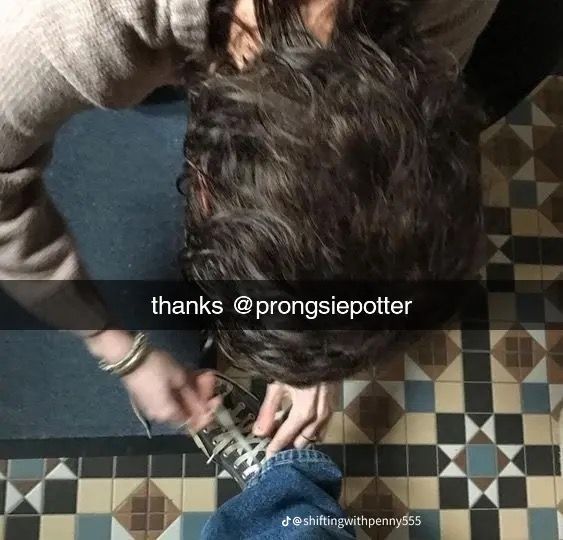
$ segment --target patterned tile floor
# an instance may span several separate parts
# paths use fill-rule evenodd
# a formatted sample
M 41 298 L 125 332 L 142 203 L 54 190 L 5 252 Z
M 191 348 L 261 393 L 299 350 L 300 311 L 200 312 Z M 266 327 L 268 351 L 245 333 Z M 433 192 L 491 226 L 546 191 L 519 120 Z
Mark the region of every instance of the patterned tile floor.
M 482 135 L 483 172 L 487 187 L 488 263 L 484 272 L 488 278 L 503 280 L 504 288 L 488 295 L 489 321 L 431 333 L 406 354 L 393 360 L 377 377 L 367 372 L 343 383 L 335 401 L 336 409 L 323 448 L 341 465 L 346 475 L 342 502 L 351 512 L 369 516 L 401 515 L 409 511 L 422 517 L 421 527 L 359 531 L 359 538 L 518 540 L 555 540 L 563 537 L 563 485 L 560 478 L 557 418 L 563 402 L 563 319 L 560 282 L 563 263 L 563 77 L 551 77 L 505 119 Z M 201 454 L 65 459 L 0 460 L 0 540 L 181 540 L 197 539 L 202 525 L 215 508 L 238 491 L 232 480 L 217 475 L 215 467 L 205 465 Z

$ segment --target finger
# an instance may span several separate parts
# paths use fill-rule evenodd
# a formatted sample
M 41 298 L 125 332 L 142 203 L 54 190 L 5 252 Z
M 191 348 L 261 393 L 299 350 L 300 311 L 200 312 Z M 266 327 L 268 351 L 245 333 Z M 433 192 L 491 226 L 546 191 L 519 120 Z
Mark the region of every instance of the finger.
M 301 432 L 296 438 L 293 446 L 297 449 L 303 449 L 307 447 L 312 444 L 315 444 L 317 441 L 314 433 L 307 435 Z
M 206 402 L 211 401 L 215 397 L 216 379 L 216 374 L 212 371 L 206 371 L 202 372 L 197 372 L 195 375 L 195 383 L 197 392 L 203 401 Z
M 209 403 L 209 407 L 210 411 L 214 414 L 218 407 L 222 404 L 223 400 L 222 396 L 216 396 L 216 397 L 212 399 Z
M 320 435 L 331 419 L 333 414 L 333 402 L 334 386 L 331 384 L 327 384 L 323 383 L 320 390 L 317 403 L 318 426 L 316 434 L 320 437 Z
M 186 421 L 186 415 L 180 404 L 171 396 L 166 399 L 164 399 L 153 405 L 148 407 L 148 415 L 151 419 L 161 423 L 173 423 L 178 424 Z
M 317 415 L 315 421 L 305 427 L 296 439 L 294 444 L 295 448 L 301 449 L 318 440 L 322 440 L 322 434 L 331 418 L 332 414 L 332 404 L 330 388 L 324 384 L 320 386 L 317 402 Z
M 199 402 L 198 394 L 192 389 L 195 385 L 195 378 L 193 372 L 179 367 L 171 378 L 171 383 L 175 400 L 183 411 L 183 418 L 181 422 L 178 422 L 178 427 L 182 427 L 190 424 L 191 419 L 194 414 L 198 417 L 201 416 L 203 407 Z
M 214 371 L 209 370 L 192 373 L 194 374 L 190 379 L 194 386 L 199 397 L 203 402 L 206 412 L 203 416 L 191 416 L 185 424 L 193 434 L 208 426 L 213 421 L 214 412 L 222 402 L 222 396 L 215 396 L 216 386 L 216 376 Z
M 280 427 L 267 448 L 267 457 L 270 457 L 276 453 L 292 445 L 292 444 L 305 427 L 313 422 L 316 416 L 314 406 L 308 410 L 301 407 L 294 407 L 291 411 L 286 421 Z
M 190 386 L 190 385 L 186 385 L 179 390 L 180 399 L 185 412 L 185 417 L 187 417 L 190 428 L 195 431 L 199 431 L 208 425 L 212 421 L 213 417 L 212 410 L 204 404 L 196 391 Z
M 284 387 L 278 383 L 268 384 L 265 397 L 256 420 L 253 427 L 253 433 L 258 436 L 269 436 L 273 430 L 276 424 L 276 414 L 280 407 L 284 393 Z

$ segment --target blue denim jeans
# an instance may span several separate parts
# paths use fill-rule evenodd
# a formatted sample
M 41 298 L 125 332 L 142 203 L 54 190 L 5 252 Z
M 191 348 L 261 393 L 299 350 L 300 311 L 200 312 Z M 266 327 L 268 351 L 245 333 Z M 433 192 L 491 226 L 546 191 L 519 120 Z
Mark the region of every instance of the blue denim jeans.
M 205 540 L 243 539 L 248 540 L 296 540 L 355 539 L 354 529 L 344 522 L 346 516 L 338 501 L 340 495 L 342 476 L 340 470 L 329 457 L 315 450 L 300 450 L 292 449 L 277 454 L 267 461 L 260 472 L 251 479 L 244 491 L 221 506 L 205 525 L 201 538 Z

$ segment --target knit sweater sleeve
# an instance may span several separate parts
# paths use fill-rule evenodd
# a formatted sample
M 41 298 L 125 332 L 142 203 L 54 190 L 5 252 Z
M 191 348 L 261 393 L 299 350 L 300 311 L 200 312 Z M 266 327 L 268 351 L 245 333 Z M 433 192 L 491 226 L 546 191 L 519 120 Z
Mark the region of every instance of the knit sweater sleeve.
M 105 324 L 106 317 L 90 287 L 70 287 L 70 281 L 87 279 L 72 236 L 42 185 L 42 172 L 49 162 L 52 143 L 58 129 L 71 115 L 89 107 L 123 107 L 137 104 L 155 88 L 172 80 L 175 63 L 185 50 L 202 45 L 205 40 L 207 0 L 28 0 L 3 0 L 0 4 L 0 153 L 0 278 L 5 289 L 30 310 L 56 324 L 61 324 L 47 306 L 55 295 L 64 299 L 64 309 L 70 313 L 96 315 L 89 318 L 97 326 Z M 23 280 L 50 280 L 52 285 L 28 288 L 16 285 Z M 61 305 L 53 300 L 52 305 Z

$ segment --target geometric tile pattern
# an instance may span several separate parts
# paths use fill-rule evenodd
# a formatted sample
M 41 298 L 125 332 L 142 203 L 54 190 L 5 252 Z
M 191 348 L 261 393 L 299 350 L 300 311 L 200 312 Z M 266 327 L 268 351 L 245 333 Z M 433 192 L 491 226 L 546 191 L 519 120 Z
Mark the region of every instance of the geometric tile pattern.
M 148 481 L 142 483 L 139 487 L 129 494 L 124 501 L 113 510 L 116 520 L 135 538 L 146 538 L 152 540 L 157 538 L 180 517 L 181 511 L 178 505 L 153 482 Z
M 563 291 L 561 284 L 563 264 L 563 77 L 550 77 L 512 113 L 482 134 L 482 168 L 485 191 L 488 262 L 482 273 L 489 279 L 502 280 L 502 290 L 488 292 L 485 319 L 430 333 L 404 353 L 341 384 L 334 401 L 335 411 L 321 448 L 342 467 L 345 477 L 341 502 L 350 513 L 374 517 L 420 515 L 422 526 L 395 531 L 384 529 L 358 531 L 358 538 L 445 539 L 459 538 L 555 540 L 563 537 L 563 484 L 560 477 L 558 418 L 563 406 Z M 0 462 L 0 540 L 178 540 L 197 539 L 203 525 L 215 508 L 239 492 L 235 483 L 198 454 L 183 455 L 128 456 L 14 460 Z M 246 385 L 263 388 L 257 381 L 241 380 Z

